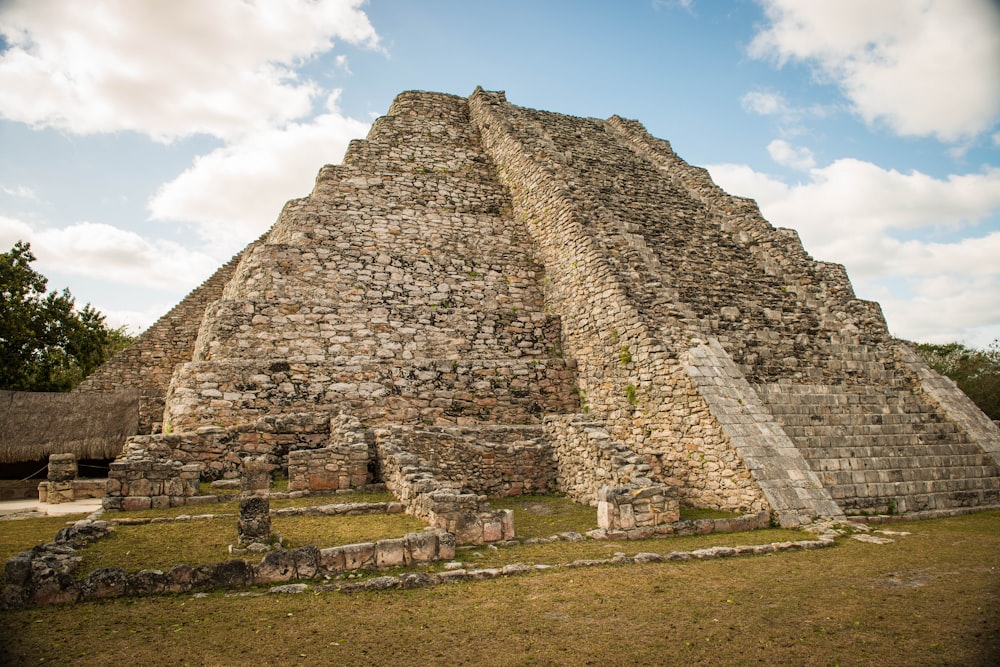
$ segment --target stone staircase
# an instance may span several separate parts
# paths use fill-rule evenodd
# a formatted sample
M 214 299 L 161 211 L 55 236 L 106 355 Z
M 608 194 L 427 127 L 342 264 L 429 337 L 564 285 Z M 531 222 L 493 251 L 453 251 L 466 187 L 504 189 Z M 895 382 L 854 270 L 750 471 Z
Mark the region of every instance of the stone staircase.
M 901 513 L 1000 504 L 1000 472 L 990 457 L 955 425 L 936 412 L 914 392 L 877 390 L 870 386 L 845 386 L 790 384 L 768 384 L 755 387 L 759 394 L 835 501 L 848 513 Z

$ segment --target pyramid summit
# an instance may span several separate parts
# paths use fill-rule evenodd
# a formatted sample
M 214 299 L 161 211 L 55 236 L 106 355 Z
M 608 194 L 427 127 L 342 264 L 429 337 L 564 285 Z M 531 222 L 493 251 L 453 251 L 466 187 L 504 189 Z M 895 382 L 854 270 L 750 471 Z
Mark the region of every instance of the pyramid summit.
M 1000 504 L 1000 431 L 955 386 L 926 367 L 906 344 L 891 338 L 878 304 L 857 299 L 842 266 L 812 260 L 793 231 L 771 227 L 753 201 L 727 195 L 703 169 L 690 166 L 634 120 L 584 118 L 518 107 L 501 93 L 477 89 L 469 98 L 417 91 L 401 93 L 364 139 L 352 142 L 342 164 L 322 167 L 310 196 L 287 203 L 274 226 L 80 387 L 81 392 L 141 390 L 140 427 L 111 468 L 106 505 L 110 510 L 184 504 L 197 495 L 198 482 L 234 476 L 251 456 L 289 477 L 290 489 L 350 488 L 381 481 L 414 513 L 470 542 L 506 539 L 516 532 L 509 512 L 491 510 L 488 497 L 555 491 L 597 506 L 602 529 L 648 531 L 676 519 L 679 504 L 767 516 L 787 526 L 858 513 L 949 511 Z

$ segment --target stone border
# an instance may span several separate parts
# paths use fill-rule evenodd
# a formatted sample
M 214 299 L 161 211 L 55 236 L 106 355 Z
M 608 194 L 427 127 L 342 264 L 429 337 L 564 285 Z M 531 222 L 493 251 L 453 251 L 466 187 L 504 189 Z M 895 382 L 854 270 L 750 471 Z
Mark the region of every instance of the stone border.
M 82 559 L 76 550 L 110 534 L 114 524 L 135 525 L 236 516 L 232 514 L 141 518 L 110 521 L 100 520 L 102 509 L 85 518 L 60 529 L 53 540 L 11 557 L 5 565 L 5 585 L 0 595 L 0 609 L 12 609 L 106 598 L 244 587 L 303 579 L 325 578 L 365 570 L 453 559 L 457 545 L 454 535 L 440 529 L 408 534 L 404 537 L 320 549 L 315 546 L 269 551 L 258 564 L 236 559 L 206 566 L 176 565 L 166 572 L 146 569 L 130 575 L 121 567 L 99 568 L 80 581 L 73 574 Z M 547 537 L 505 541 L 503 546 L 589 539 L 637 539 L 673 535 L 679 536 L 748 530 L 768 518 L 767 512 L 745 517 L 683 521 L 634 531 L 593 530 L 584 535 L 572 532 Z M 450 571 L 431 575 L 408 573 L 395 577 L 377 577 L 362 584 L 382 588 L 356 588 L 362 590 L 414 587 L 464 579 L 488 578 L 531 571 L 508 566 L 496 570 Z M 310 515 L 340 515 L 384 512 L 402 513 L 403 503 L 347 503 L 343 504 L 282 509 L 270 512 L 279 516 Z M 662 560 L 687 560 L 693 557 L 721 557 L 799 548 L 804 541 L 745 547 L 716 547 L 688 552 L 672 552 Z M 566 567 L 626 562 L 612 559 L 576 561 Z M 305 583 L 279 586 L 283 592 L 299 592 L 309 589 Z M 330 585 L 315 590 L 356 590 L 347 585 Z M 820 538 L 833 540 L 834 533 L 828 529 Z M 657 562 L 652 555 L 644 554 L 645 562 Z M 551 566 L 537 566 L 533 569 L 546 569 Z M 685 557 L 674 554 L 691 553 Z
M 330 592 L 351 593 L 419 588 L 455 582 L 488 580 L 511 576 L 524 575 L 542 571 L 613 565 L 625 565 L 670 562 L 685 562 L 693 560 L 710 560 L 740 556 L 756 556 L 788 551 L 808 550 L 831 547 L 836 544 L 835 534 L 827 531 L 815 539 L 790 542 L 777 542 L 761 545 L 739 545 L 732 547 L 716 546 L 687 551 L 673 551 L 666 554 L 651 552 L 642 552 L 630 557 L 620 553 L 608 559 L 581 559 L 567 563 L 554 565 L 542 564 L 527 565 L 520 563 L 506 565 L 500 568 L 465 569 L 460 568 L 437 573 L 405 573 L 401 575 L 384 575 L 358 582 L 323 584 L 311 587 L 307 583 L 273 587 L 266 592 L 240 592 L 228 596 L 302 593 L 309 591 L 316 593 Z
M 929 519 L 946 518 L 981 512 L 1000 510 L 1000 504 L 980 506 L 927 510 L 895 515 L 847 515 L 848 521 L 867 524 L 878 524 L 925 520 Z

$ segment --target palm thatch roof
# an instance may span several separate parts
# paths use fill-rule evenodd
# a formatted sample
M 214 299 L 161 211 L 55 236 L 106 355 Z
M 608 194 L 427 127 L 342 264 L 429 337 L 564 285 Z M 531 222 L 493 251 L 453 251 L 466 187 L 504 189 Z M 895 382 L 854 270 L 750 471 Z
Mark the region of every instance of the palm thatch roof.
M 74 453 L 80 459 L 112 459 L 121 452 L 126 439 L 138 432 L 138 417 L 139 393 L 134 391 L 110 393 L 62 393 L 0 391 L 0 463 L 10 463 L 43 460 L 53 453 Z

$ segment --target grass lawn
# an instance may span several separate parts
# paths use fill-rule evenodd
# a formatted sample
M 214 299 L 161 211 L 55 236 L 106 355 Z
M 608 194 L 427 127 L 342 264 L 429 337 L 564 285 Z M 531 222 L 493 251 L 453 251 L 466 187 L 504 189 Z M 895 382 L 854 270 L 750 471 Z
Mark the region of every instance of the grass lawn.
M 0 617 L 0 664 L 182 665 L 293 664 L 438 665 L 718 665 L 741 664 L 847 665 L 994 665 L 1000 658 L 1000 511 L 886 526 L 885 530 L 910 532 L 883 546 L 844 539 L 833 548 L 730 559 L 552 570 L 523 577 L 451 584 L 425 589 L 351 595 L 336 593 L 250 597 L 178 595 L 5 612 Z M 788 530 L 633 542 L 552 543 L 494 550 L 486 547 L 460 551 L 461 557 L 488 566 L 492 557 L 527 562 L 565 562 L 568 552 L 522 551 L 516 549 L 589 549 L 583 557 L 600 557 L 610 551 L 671 551 L 715 544 L 755 543 L 787 538 Z
M 351 595 L 337 593 L 228 598 L 218 592 L 202 599 L 187 595 L 122 600 L 10 612 L 0 615 L 0 664 L 181 665 L 303 664 L 428 665 L 995 665 L 1000 654 L 1000 512 L 886 526 L 911 533 L 883 546 L 844 539 L 835 547 L 811 551 L 788 551 L 761 557 L 554 570 L 521 577 L 449 584 L 432 588 Z M 645 541 L 642 549 L 663 552 L 674 549 L 674 540 Z M 755 538 L 760 532 L 711 538 Z M 624 552 L 635 545 L 618 543 Z

